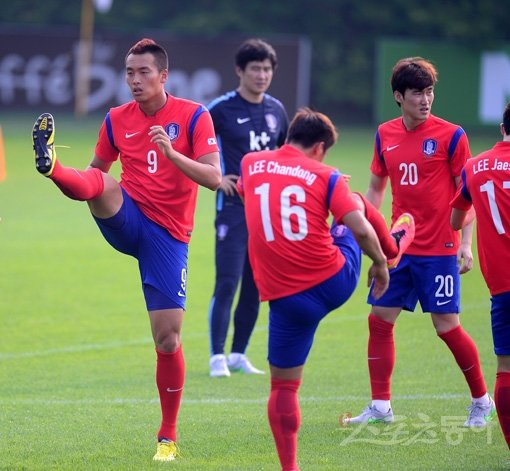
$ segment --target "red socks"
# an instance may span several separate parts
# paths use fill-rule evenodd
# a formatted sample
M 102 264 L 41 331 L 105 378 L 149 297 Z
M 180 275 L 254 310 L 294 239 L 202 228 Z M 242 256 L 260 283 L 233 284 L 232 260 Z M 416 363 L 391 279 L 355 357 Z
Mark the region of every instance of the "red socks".
M 396 257 L 398 253 L 398 248 L 395 239 L 391 236 L 383 216 L 361 193 L 355 192 L 363 201 L 365 208 L 365 215 L 367 219 L 373 227 L 380 242 L 382 250 L 388 259 Z
M 458 365 L 462 371 L 465 377 L 471 392 L 472 398 L 479 398 L 485 395 L 487 391 L 486 385 L 481 368 L 478 352 L 476 345 L 470 336 L 463 329 L 460 325 L 447 332 L 438 335 L 446 344 L 453 354 Z
M 297 458 L 297 437 L 301 421 L 301 417 L 298 396 L 298 390 L 300 386 L 301 380 L 282 380 L 271 378 L 271 390 L 268 402 L 268 416 L 282 470 L 283 471 L 298 471 Z
M 372 400 L 390 400 L 391 392 L 391 378 L 395 362 L 395 352 L 393 332 L 394 324 L 383 320 L 372 314 L 368 316 L 369 331 L 368 350 L 368 364 L 372 396 Z
M 157 357 L 156 378 L 156 382 L 159 392 L 162 415 L 162 420 L 160 429 L 158 433 L 158 440 L 165 438 L 176 442 L 176 430 L 177 418 L 180 406 L 182 393 L 184 385 L 185 369 L 185 364 L 181 345 L 175 352 L 169 353 L 160 351 L 156 349 Z
M 494 390 L 496 408 L 501 428 L 508 447 L 510 448 L 510 372 L 497 372 L 496 377 L 495 392 Z
M 104 183 L 102 173 L 98 168 L 90 168 L 84 171 L 69 167 L 63 167 L 57 159 L 52 173 L 49 178 L 54 182 L 65 195 L 74 200 L 85 201 L 91 200 L 101 195 L 104 189 Z

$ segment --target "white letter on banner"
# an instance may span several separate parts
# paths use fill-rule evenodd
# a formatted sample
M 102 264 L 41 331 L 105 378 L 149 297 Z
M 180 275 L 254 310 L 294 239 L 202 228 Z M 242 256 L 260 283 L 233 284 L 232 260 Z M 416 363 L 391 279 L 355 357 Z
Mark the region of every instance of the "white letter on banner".
M 510 59 L 509 55 L 503 52 L 487 52 L 482 54 L 481 58 L 479 112 L 480 121 L 484 124 L 498 124 L 501 120 L 502 112 L 510 96 Z

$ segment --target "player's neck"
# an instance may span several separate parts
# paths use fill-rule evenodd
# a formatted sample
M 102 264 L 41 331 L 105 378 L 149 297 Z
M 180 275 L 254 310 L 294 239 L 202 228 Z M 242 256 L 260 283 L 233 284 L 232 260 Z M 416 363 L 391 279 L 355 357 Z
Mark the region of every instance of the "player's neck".
M 264 93 L 255 93 L 251 92 L 247 89 L 242 87 L 238 87 L 237 91 L 242 98 L 251 103 L 258 104 L 262 103 L 264 97 Z
M 426 122 L 427 119 L 414 119 L 409 116 L 403 115 L 402 120 L 405 127 L 408 131 L 412 131 L 416 129 L 419 126 Z
M 148 116 L 152 116 L 156 114 L 159 110 L 163 108 L 167 102 L 168 96 L 165 91 L 163 93 L 148 100 L 143 102 L 139 102 L 138 104 L 141 110 L 144 114 Z

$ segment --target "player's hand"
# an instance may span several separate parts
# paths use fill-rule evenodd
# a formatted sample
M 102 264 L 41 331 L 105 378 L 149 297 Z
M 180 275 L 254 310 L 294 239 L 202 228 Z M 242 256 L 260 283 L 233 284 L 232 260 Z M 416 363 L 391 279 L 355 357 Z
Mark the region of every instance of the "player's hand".
M 463 274 L 469 272 L 473 267 L 473 255 L 471 249 L 471 244 L 463 244 L 462 242 L 457 253 L 457 261 L 459 268 L 459 274 Z
M 368 282 L 367 286 L 369 287 L 373 285 L 372 290 L 372 295 L 375 299 L 379 299 L 386 291 L 389 285 L 389 273 L 388 268 L 386 262 L 382 264 L 372 264 L 369 269 L 368 274 Z
M 168 159 L 172 159 L 172 155 L 174 150 L 169 137 L 162 126 L 157 125 L 155 126 L 151 126 L 149 131 L 150 141 L 156 144 L 160 150 Z
M 218 189 L 223 191 L 227 196 L 232 196 L 236 194 L 237 193 L 236 184 L 239 177 L 238 175 L 231 174 L 227 174 L 222 177 L 221 183 Z

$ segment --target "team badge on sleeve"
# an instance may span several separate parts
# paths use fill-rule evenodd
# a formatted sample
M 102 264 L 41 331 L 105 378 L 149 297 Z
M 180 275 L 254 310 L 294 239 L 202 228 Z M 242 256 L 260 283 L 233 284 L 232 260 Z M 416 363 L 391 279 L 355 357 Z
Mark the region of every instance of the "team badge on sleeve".
M 171 141 L 174 141 L 179 135 L 180 127 L 178 124 L 174 123 L 168 123 L 170 124 L 166 125 L 165 130 Z
M 427 156 L 431 156 L 435 154 L 437 149 L 437 141 L 433 139 L 428 139 L 423 142 L 423 153 Z

